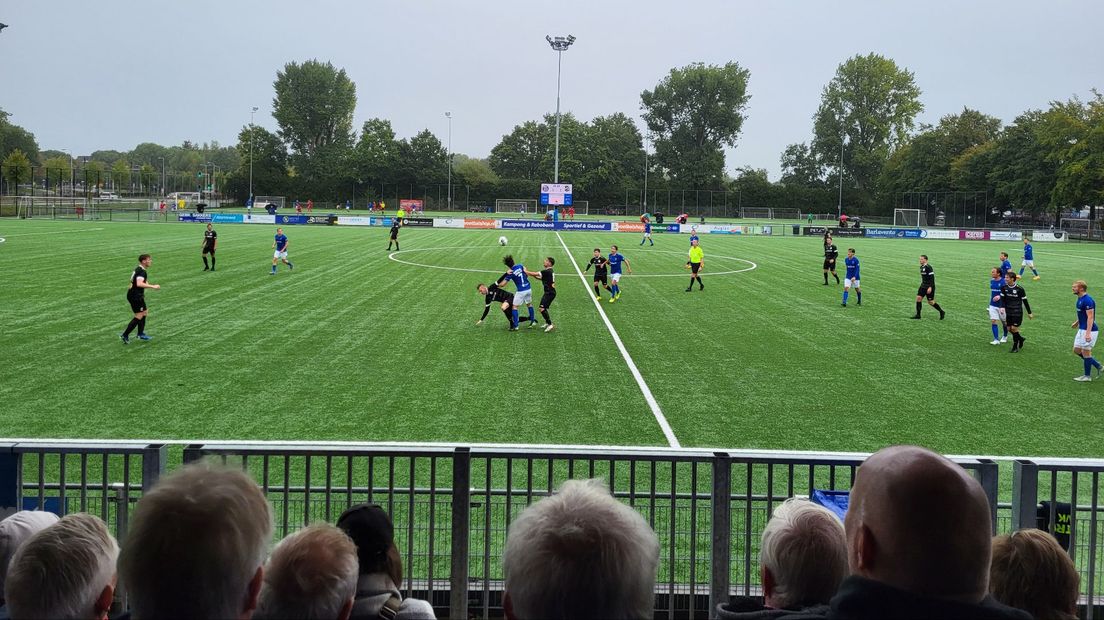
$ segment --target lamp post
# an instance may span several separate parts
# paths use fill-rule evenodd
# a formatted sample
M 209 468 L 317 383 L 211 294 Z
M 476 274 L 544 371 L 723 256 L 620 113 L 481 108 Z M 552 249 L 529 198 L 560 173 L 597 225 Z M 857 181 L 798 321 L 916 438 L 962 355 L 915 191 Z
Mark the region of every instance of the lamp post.
M 254 105 L 251 109 L 250 134 L 250 145 L 249 168 L 249 195 L 248 199 L 251 206 L 253 199 L 253 145 L 254 123 L 254 115 L 258 108 Z
M 644 187 L 642 204 L 644 213 L 647 213 L 647 195 L 648 173 L 648 156 L 647 143 L 644 141 Z
M 565 51 L 575 42 L 576 38 L 572 35 L 565 37 L 553 37 L 546 35 L 546 40 L 558 55 L 557 68 L 556 123 L 554 166 L 554 183 L 558 183 L 559 163 L 559 151 L 561 118 L 560 111 L 560 90 L 562 57 L 562 53 Z
M 445 115 L 448 120 L 448 174 L 447 197 L 447 210 L 452 211 L 451 168 L 452 170 L 451 144 L 451 124 L 452 116 L 450 111 L 446 111 Z

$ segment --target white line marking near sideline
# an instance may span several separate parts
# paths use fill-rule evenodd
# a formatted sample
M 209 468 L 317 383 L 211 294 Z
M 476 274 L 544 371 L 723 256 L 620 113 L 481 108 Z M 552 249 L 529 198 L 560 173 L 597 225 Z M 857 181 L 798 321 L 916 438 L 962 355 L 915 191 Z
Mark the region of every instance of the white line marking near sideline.
M 645 382 L 639 370 L 625 347 L 616 330 L 610 321 L 599 301 L 591 295 L 590 285 L 558 231 L 556 235 L 568 256 L 583 284 L 588 296 L 595 305 L 604 323 L 611 335 L 624 360 L 628 366 L 657 422 L 671 447 L 678 448 L 682 446 L 667 421 L 650 389 Z
M 13 236 L 20 237 L 24 236 L 41 235 L 69 234 L 104 230 L 104 228 L 101 227 L 97 228 L 92 228 L 79 230 L 35 232 L 25 233 L 9 233 L 9 236 Z
M 1104 260 L 1104 257 L 1098 256 L 1088 256 L 1051 251 L 1045 251 L 1041 252 L 1035 252 L 1040 254 L 1083 259 L 1094 260 Z

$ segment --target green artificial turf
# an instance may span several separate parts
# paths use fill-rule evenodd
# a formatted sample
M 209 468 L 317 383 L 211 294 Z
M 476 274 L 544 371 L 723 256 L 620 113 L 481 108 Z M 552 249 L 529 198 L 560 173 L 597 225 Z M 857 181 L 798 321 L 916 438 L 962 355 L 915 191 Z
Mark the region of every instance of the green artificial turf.
M 1072 355 L 1073 279 L 1084 278 L 1096 294 L 1104 247 L 1086 244 L 1035 244 L 1041 282 L 1024 281 L 1036 319 L 1025 323 L 1026 349 L 1019 355 L 989 344 L 988 271 L 1005 249 L 1018 267 L 1020 242 L 838 239 L 839 248 L 856 247 L 862 263 L 863 306 L 840 307 L 840 286 L 822 286 L 820 238 L 704 236 L 706 291 L 686 293 L 686 236 L 657 235 L 656 247 L 639 247 L 636 234 L 403 229 L 398 263 L 386 252 L 387 228 L 293 226 L 286 228 L 294 270 L 270 275 L 273 226 L 219 225 L 218 271 L 202 272 L 200 224 L 29 221 L 0 219 L 3 312 L 0 316 L 0 423 L 7 437 L 189 439 L 368 440 L 667 446 L 664 434 L 563 245 L 583 267 L 593 248 L 619 243 L 632 268 L 619 301 L 601 305 L 682 446 L 808 450 L 873 451 L 889 443 L 914 442 L 951 454 L 1101 456 L 1101 383 L 1073 383 L 1082 366 Z M 494 308 L 483 326 L 474 325 L 484 305 L 474 286 L 501 273 L 506 251 L 535 271 L 544 255 L 556 258 L 558 296 L 551 310 L 557 329 L 508 332 L 501 312 Z M 146 293 L 152 342 L 121 343 L 118 337 L 130 317 L 124 289 L 140 252 L 153 254 L 150 279 L 164 288 Z M 925 306 L 924 321 L 909 321 L 919 280 L 917 256 L 929 254 L 946 320 Z M 511 239 L 506 249 L 495 241 L 503 233 Z

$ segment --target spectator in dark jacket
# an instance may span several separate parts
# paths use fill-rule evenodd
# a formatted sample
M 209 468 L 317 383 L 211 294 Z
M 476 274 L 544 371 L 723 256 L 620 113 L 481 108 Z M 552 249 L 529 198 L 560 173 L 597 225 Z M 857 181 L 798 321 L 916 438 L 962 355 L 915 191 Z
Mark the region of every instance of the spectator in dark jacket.
M 960 466 L 929 450 L 913 446 L 897 446 L 885 448 L 868 458 L 858 471 L 845 521 L 851 577 L 846 579 L 831 603 L 829 618 L 850 620 L 939 619 L 950 620 L 1031 620 L 1027 613 L 1002 605 L 988 595 L 991 536 L 991 516 L 989 502 L 979 483 Z
M 993 539 L 989 589 L 995 599 L 1005 604 L 1028 612 L 1037 620 L 1075 620 L 1077 616 L 1077 605 L 1079 590 L 1079 575 L 1071 558 L 1050 533 L 1035 529 L 1024 529 L 1005 535 L 998 536 Z

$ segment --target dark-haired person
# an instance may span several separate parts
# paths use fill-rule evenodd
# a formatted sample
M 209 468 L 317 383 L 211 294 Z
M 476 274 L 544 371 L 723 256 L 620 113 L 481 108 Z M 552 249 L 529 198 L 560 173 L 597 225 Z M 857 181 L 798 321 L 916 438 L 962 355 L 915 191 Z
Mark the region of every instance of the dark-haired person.
M 612 291 L 613 296 L 609 299 L 611 304 L 620 297 L 620 287 L 619 283 L 622 275 L 622 262 L 628 269 L 628 273 L 632 274 L 630 263 L 624 256 L 619 253 L 619 249 L 617 245 L 612 245 L 610 252 L 607 258 L 610 268 L 610 276 L 612 283 Z
M 356 546 L 359 565 L 359 572 L 351 620 L 390 618 L 401 620 L 433 620 L 435 616 L 431 605 L 426 601 L 402 598 L 399 588 L 403 579 L 403 570 L 401 557 L 394 543 L 394 528 L 389 515 L 379 506 L 372 504 L 360 504 L 345 511 L 339 518 L 336 525 L 347 534 Z
M 828 285 L 828 278 L 829 272 L 835 279 L 837 285 L 841 282 L 836 272 L 836 262 L 839 253 L 838 248 L 834 243 L 830 234 L 826 234 L 824 238 L 824 256 L 823 269 L 824 285 Z
M 507 255 L 502 259 L 507 268 L 507 272 L 496 282 L 501 287 L 508 279 L 514 283 L 516 291 L 513 298 L 511 315 L 512 319 L 511 331 L 517 331 L 519 322 L 519 306 L 524 303 L 528 309 L 530 327 L 536 327 L 537 323 L 532 305 L 532 291 L 530 283 L 523 265 L 515 262 L 512 255 Z
M 201 253 L 204 265 L 204 271 L 215 270 L 215 249 L 217 241 L 217 232 L 213 230 L 212 224 L 208 223 L 204 232 L 204 235 Z M 210 263 L 208 266 L 208 255 L 210 255 Z
M 477 285 L 477 290 L 485 299 L 485 307 L 481 318 L 477 321 L 476 326 L 481 325 L 486 318 L 493 303 L 497 303 L 501 304 L 501 309 L 505 316 L 509 326 L 512 327 L 513 323 L 511 308 L 512 294 L 508 291 L 499 287 L 497 283 L 493 283 L 489 286 L 485 284 L 481 283 Z
M 1072 289 L 1077 298 L 1076 308 L 1077 312 L 1077 320 L 1070 326 L 1078 330 L 1075 337 L 1073 353 L 1083 359 L 1085 374 L 1074 378 L 1075 381 L 1092 382 L 1091 369 L 1096 368 L 1098 379 L 1101 375 L 1102 364 L 1093 357 L 1092 350 L 1098 339 L 1099 330 L 1096 322 L 1095 307 L 1095 300 L 1087 294 L 1087 283 L 1083 280 L 1077 280 L 1072 284 Z
M 1005 284 L 1001 287 L 998 297 L 1004 306 L 1007 326 L 1011 333 L 1013 340 L 1013 346 L 1010 352 L 1015 353 L 1022 349 L 1025 339 L 1019 334 L 1023 319 L 1023 311 L 1027 310 L 1029 318 L 1034 319 L 1027 297 L 1026 290 L 1017 283 L 1017 275 L 1010 271 L 1005 276 Z
M 546 323 L 544 331 L 549 332 L 553 330 L 554 326 L 549 314 L 548 309 L 555 298 L 556 294 L 554 273 L 553 268 L 555 261 L 553 257 L 546 257 L 543 262 L 544 269 L 538 272 L 526 271 L 527 275 L 532 276 L 542 281 L 544 289 L 542 296 L 539 303 L 539 310 Z
M 928 257 L 925 255 L 921 255 L 919 260 L 920 264 L 921 285 L 918 289 L 916 299 L 916 313 L 911 319 L 921 319 L 922 300 L 926 297 L 928 303 L 940 313 L 940 320 L 944 320 L 945 312 L 935 300 L 935 281 L 934 270 L 928 262 Z
M 276 275 L 277 265 L 280 260 L 289 267 L 289 271 L 293 269 L 293 265 L 288 259 L 288 254 L 287 250 L 289 242 L 287 236 L 283 233 L 282 228 L 277 228 L 273 243 L 274 255 L 273 255 L 271 275 Z
M 144 297 L 144 292 L 146 288 L 161 289 L 160 285 L 149 283 L 147 270 L 151 264 L 151 254 L 141 254 L 138 258 L 138 264 L 132 272 L 127 293 L 127 300 L 134 314 L 132 319 L 121 336 L 123 344 L 128 344 L 130 334 L 137 327 L 139 340 L 149 341 L 151 337 L 145 333 L 146 318 L 148 313 Z
M 402 225 L 402 219 L 397 217 L 391 221 L 392 223 L 390 231 L 389 242 L 387 250 L 390 251 L 392 243 L 394 243 L 396 252 L 399 249 L 399 243 L 398 239 L 399 231 Z
M 1035 267 L 1033 257 L 1033 249 L 1030 238 L 1025 236 L 1023 239 L 1024 246 L 1023 255 L 1023 259 L 1021 263 L 1021 267 L 1018 275 L 1023 276 L 1025 268 L 1030 268 L 1033 274 L 1033 280 L 1038 281 L 1040 277 Z
M 861 306 L 862 297 L 860 283 L 860 264 L 859 260 L 855 254 L 855 248 L 848 248 L 845 260 L 845 270 L 844 288 L 841 306 L 846 308 L 850 289 L 854 287 L 857 299 L 857 305 Z
M 1037 620 L 1076 620 L 1080 578 L 1072 559 L 1050 533 L 1036 529 L 1021 529 L 1010 534 L 995 536 L 992 541 L 989 590 L 994 599 L 1005 605 L 1028 612 Z
M 699 290 L 705 289 L 700 276 L 700 271 L 703 265 L 704 259 L 704 254 L 697 240 L 695 239 L 691 241 L 688 259 L 686 266 L 692 273 L 689 286 L 684 292 L 691 292 L 695 281 L 699 284 Z
M 595 293 L 595 298 L 598 302 L 602 299 L 599 287 L 599 283 L 608 291 L 610 291 L 612 297 L 612 290 L 608 283 L 608 278 L 607 274 L 608 266 L 608 260 L 602 255 L 600 248 L 595 248 L 593 252 L 593 256 L 588 263 L 584 271 L 588 272 L 591 266 L 595 266 L 595 272 L 593 281 L 593 285 Z
M 1009 256 L 1007 252 L 1000 252 L 999 257 L 1001 262 L 999 268 L 1000 274 L 1000 278 L 1003 282 L 1006 272 L 1012 271 L 1012 265 L 1009 259 Z
M 1000 297 L 1000 291 L 1004 283 L 1003 267 L 991 268 L 991 274 L 988 313 L 990 318 L 993 337 L 990 345 L 997 345 L 1007 342 L 1008 330 L 1006 319 L 1006 311 Z M 1003 326 L 1003 338 L 1000 334 L 998 324 Z

